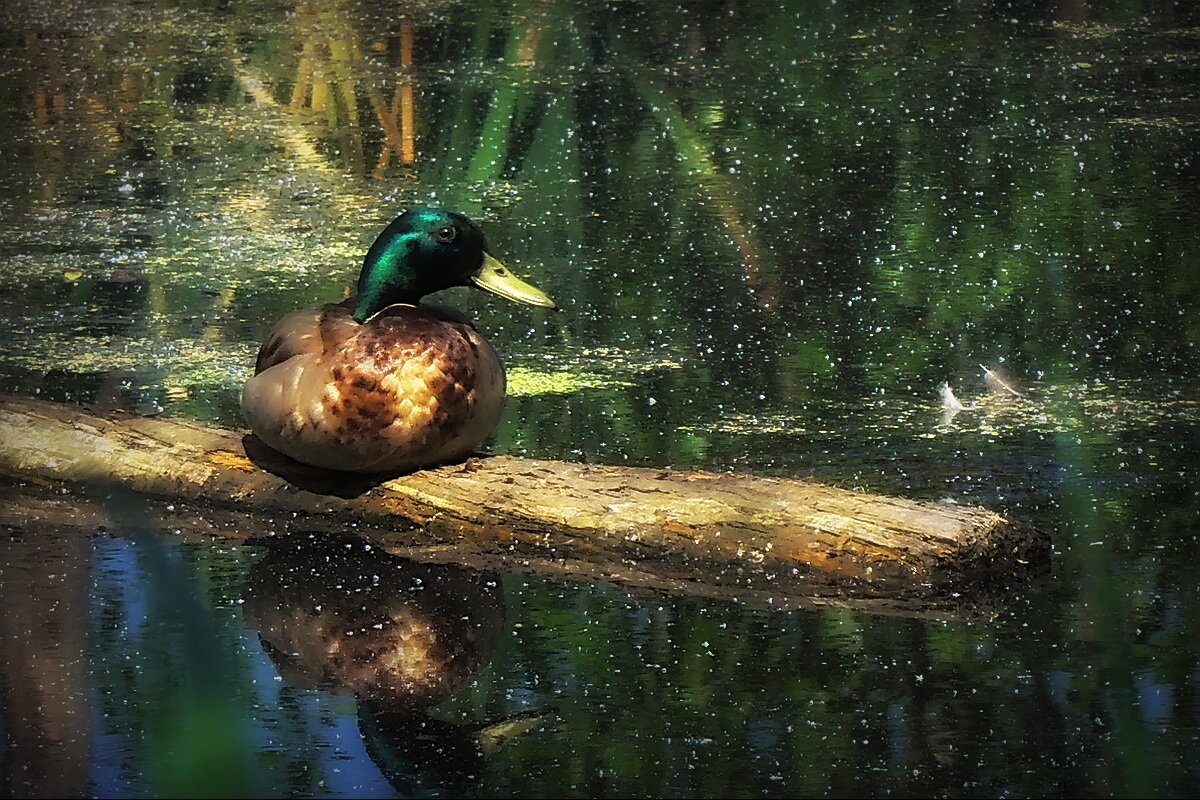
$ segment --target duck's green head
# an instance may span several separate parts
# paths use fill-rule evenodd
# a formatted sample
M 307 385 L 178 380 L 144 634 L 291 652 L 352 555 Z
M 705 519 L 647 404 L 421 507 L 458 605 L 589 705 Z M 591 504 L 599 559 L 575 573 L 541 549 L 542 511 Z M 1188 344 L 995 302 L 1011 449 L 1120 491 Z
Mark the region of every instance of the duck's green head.
M 552 308 L 556 307 L 555 302 L 538 289 L 517 278 L 490 253 L 484 235 L 477 225 L 464 215 L 441 208 L 423 207 L 410 210 L 395 219 L 379 236 L 368 251 L 358 283 L 354 319 L 363 322 L 389 305 L 397 303 L 416 303 L 427 294 L 455 286 L 475 286 L 517 302 Z

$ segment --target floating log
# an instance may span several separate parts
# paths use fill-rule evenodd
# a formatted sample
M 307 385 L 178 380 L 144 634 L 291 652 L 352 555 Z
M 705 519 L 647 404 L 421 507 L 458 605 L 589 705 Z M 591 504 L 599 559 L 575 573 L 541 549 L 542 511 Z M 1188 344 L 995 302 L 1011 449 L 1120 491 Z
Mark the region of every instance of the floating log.
M 494 568 L 500 565 L 720 597 L 756 596 L 760 602 L 802 596 L 884 598 L 944 596 L 1045 563 L 1049 548 L 1045 534 L 985 509 L 864 494 L 807 481 L 691 471 L 620 467 L 490 456 L 386 480 L 339 474 L 300 465 L 267 449 L 253 435 L 182 420 L 93 413 L 74 406 L 17 398 L 0 399 L 0 475 L 26 482 L 84 485 L 92 495 L 124 491 L 160 499 L 165 509 L 181 502 L 206 521 L 211 534 L 239 537 L 301 531 L 349 533 L 365 537 L 392 553 Z M 30 503 L 33 516 L 50 511 L 46 500 Z M 9 511 L 2 523 L 17 524 L 20 511 Z M 10 507 L 20 508 L 10 488 L 6 490 Z

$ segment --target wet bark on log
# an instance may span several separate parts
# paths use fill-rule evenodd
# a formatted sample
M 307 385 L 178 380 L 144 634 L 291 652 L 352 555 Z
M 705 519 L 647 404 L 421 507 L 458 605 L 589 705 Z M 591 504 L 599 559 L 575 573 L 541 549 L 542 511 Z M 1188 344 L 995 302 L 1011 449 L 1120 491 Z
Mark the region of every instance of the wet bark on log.
M 0 401 L 0 475 L 27 481 L 81 484 L 103 492 L 128 491 L 190 505 L 222 520 L 213 532 L 240 530 L 239 536 L 300 530 L 356 533 L 392 551 L 451 561 L 557 565 L 559 572 L 622 582 L 622 575 L 639 575 L 667 586 L 694 583 L 734 591 L 817 594 L 849 591 L 884 596 L 931 596 L 1022 571 L 1048 557 L 1048 539 L 1038 531 L 983 509 L 866 494 L 806 481 L 701 472 L 604 466 L 492 456 L 381 481 L 307 468 L 270 451 L 251 435 L 180 420 L 94 414 L 73 406 L 10 397 Z

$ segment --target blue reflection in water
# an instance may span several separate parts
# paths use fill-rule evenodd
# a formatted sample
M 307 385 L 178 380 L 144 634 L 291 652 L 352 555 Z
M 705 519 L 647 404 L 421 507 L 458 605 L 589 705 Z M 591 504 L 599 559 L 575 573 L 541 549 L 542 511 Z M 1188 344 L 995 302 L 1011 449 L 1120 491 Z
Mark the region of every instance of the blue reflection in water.
M 104 715 L 100 695 L 103 690 L 94 690 L 89 693 L 90 722 L 92 733 L 92 755 L 89 772 L 89 781 L 96 795 L 103 797 L 127 797 L 140 795 L 140 777 L 127 767 L 127 759 L 134 750 L 126 732 L 110 726 Z
M 352 707 L 348 712 L 342 711 L 323 726 L 315 743 L 322 753 L 322 774 L 326 776 L 324 789 L 331 796 L 358 797 L 392 797 L 396 793 L 367 754 Z M 349 700 L 344 705 L 354 705 Z
M 284 682 L 253 631 L 244 629 L 240 613 L 222 613 L 238 607 L 238 595 L 218 594 L 199 609 L 208 619 L 191 630 L 180 624 L 188 610 L 163 606 L 182 597 L 197 601 L 198 584 L 179 543 L 99 535 L 92 540 L 92 576 L 90 598 L 90 660 L 93 754 L 89 781 L 97 796 L 134 796 L 159 793 L 156 779 L 171 780 L 168 771 L 154 761 L 148 740 L 155 735 L 155 718 L 187 714 L 205 685 L 219 685 L 226 698 L 235 700 L 223 721 L 234 728 L 222 732 L 236 737 L 244 725 L 246 752 L 225 767 L 224 783 L 259 792 L 264 788 L 337 797 L 391 797 L 395 793 L 368 756 L 358 729 L 355 699 L 321 691 L 292 688 Z M 204 647 L 225 647 L 218 641 L 162 651 L 160 643 L 207 634 L 238 643 L 216 658 L 191 659 Z M 237 589 L 247 559 L 237 559 L 220 588 Z M 219 672 L 197 682 L 188 679 L 198 671 L 218 665 Z M 172 592 L 156 591 L 165 582 L 173 582 Z M 150 574 L 155 570 L 167 570 L 167 575 Z M 238 766 L 251 768 L 237 775 Z

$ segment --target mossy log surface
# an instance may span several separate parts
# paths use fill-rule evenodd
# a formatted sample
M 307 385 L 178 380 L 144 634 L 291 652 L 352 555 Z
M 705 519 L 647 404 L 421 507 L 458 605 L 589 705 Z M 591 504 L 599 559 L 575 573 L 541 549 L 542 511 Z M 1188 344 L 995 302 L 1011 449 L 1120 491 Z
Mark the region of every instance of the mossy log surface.
M 74 406 L 17 398 L 0 399 L 0 474 L 19 481 L 82 484 L 92 496 L 124 491 L 190 505 L 196 517 L 211 520 L 209 533 L 238 537 L 301 531 L 352 533 L 366 537 L 392 552 L 479 565 L 540 565 L 549 572 L 652 586 L 714 596 L 855 594 L 888 597 L 937 595 L 1022 572 L 1047 558 L 1049 545 L 1046 535 L 988 510 L 854 492 L 808 481 L 689 471 L 603 466 L 492 455 L 382 481 L 310 469 L 278 455 L 241 432 L 174 419 L 93 413 Z

